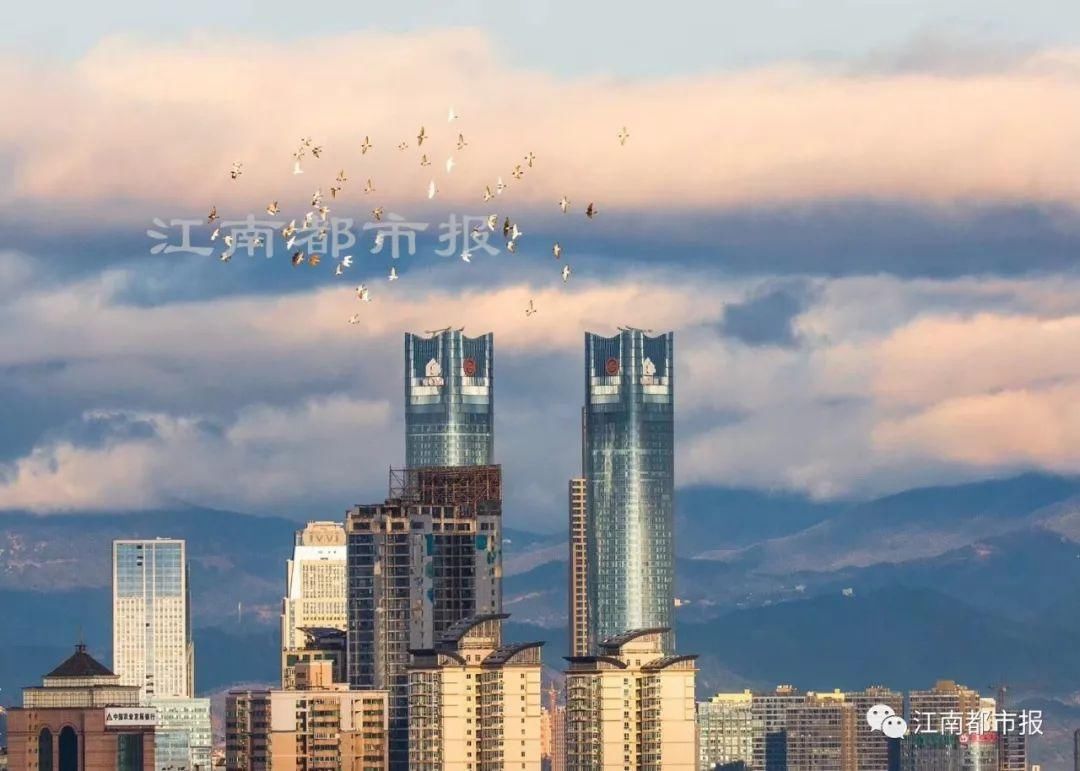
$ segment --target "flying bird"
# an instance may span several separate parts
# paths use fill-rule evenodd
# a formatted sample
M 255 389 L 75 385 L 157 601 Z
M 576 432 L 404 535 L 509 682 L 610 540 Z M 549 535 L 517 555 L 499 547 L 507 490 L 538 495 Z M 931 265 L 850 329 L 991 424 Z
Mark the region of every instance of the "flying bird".
M 320 215 L 321 220 L 324 222 L 327 220 L 329 212 L 330 212 L 330 208 L 324 205 L 325 206 L 320 206 L 318 210 Z
M 623 126 L 618 134 L 618 138 L 621 146 L 625 144 L 630 135 L 626 126 Z
M 510 253 L 516 253 L 516 242 L 513 238 L 507 242 L 507 248 Z
M 534 315 L 537 311 L 534 305 L 534 302 L 531 298 L 525 311 L 526 317 Z
M 346 255 L 342 257 L 341 264 L 346 268 L 351 268 L 353 261 L 352 255 Z
M 535 158 L 534 153 L 530 151 L 525 157 L 528 166 L 532 169 Z
M 497 180 L 496 187 L 496 195 L 501 195 L 506 188 L 506 184 L 505 184 L 500 176 Z
M 519 164 L 514 166 L 515 167 L 512 173 L 512 177 L 519 180 L 523 177 L 524 172 L 521 165 Z
M 242 163 L 238 162 L 234 162 L 229 172 L 231 179 L 236 180 L 242 173 Z
M 571 273 L 571 269 L 568 264 L 564 264 L 561 273 L 563 282 L 567 283 L 570 277 Z
M 430 162 L 427 157 L 424 153 L 421 158 L 420 165 L 423 167 L 429 166 Z
M 370 178 L 368 178 L 365 186 L 363 191 L 365 194 L 370 193 L 375 191 L 375 188 Z
M 435 181 L 431 180 L 429 183 L 427 190 L 427 195 L 428 199 L 433 199 L 438 191 Z
M 341 184 L 347 183 L 347 178 L 343 169 L 342 168 L 337 176 L 336 181 Z
M 219 218 L 217 211 L 216 206 L 212 206 L 208 214 L 207 221 L 208 224 L 213 222 Z
M 511 225 L 510 221 L 508 217 L 506 217 L 503 224 L 502 229 L 502 233 L 505 238 L 510 239 Z
M 330 186 L 330 192 L 333 199 L 336 199 L 337 193 L 342 190 L 342 186 Z
M 468 144 L 461 133 L 459 133 L 457 143 L 457 150 L 463 150 Z
M 354 314 L 348 319 L 348 323 L 352 325 L 358 325 L 361 320 L 360 314 Z
M 490 187 L 491 186 L 486 186 L 483 196 L 483 200 L 486 201 L 492 200 L 494 196 Z
M 372 214 L 376 221 L 382 221 L 383 207 L 377 207 L 372 210 Z
M 562 248 L 559 242 L 555 242 L 552 249 L 555 259 L 561 258 Z
M 408 148 L 408 143 L 403 141 L 403 142 L 399 143 L 398 148 L 401 152 L 402 151 Z
M 595 217 L 598 212 L 596 208 L 591 201 L 586 208 L 586 216 L 591 219 Z
M 312 149 L 312 153 L 315 158 L 320 158 L 322 147 L 320 146 L 313 146 Z
M 523 233 L 518 226 L 517 223 L 513 223 L 511 230 L 511 240 L 517 240 Z
M 336 266 L 335 271 L 335 276 L 339 276 L 343 275 L 344 271 L 344 266 L 340 263 Z
M 471 253 L 469 249 L 465 248 L 460 255 L 462 260 L 467 263 L 471 262 Z
M 419 147 L 423 142 L 426 137 L 425 128 L 421 126 L 417 136 L 417 141 Z
M 313 194 L 311 198 L 311 205 L 314 207 L 318 207 L 321 205 L 322 199 L 321 189 L 317 189 Z
M 275 200 L 270 203 L 266 208 L 267 213 L 271 215 L 275 215 L 279 213 L 279 209 L 278 202 Z
M 374 146 L 370 142 L 369 137 L 365 136 L 363 143 L 361 145 L 361 150 L 362 154 L 366 154 L 368 150 L 369 150 Z
M 445 163 L 446 172 L 449 173 L 451 172 L 455 164 L 453 157 L 448 157 Z
M 298 175 L 303 174 L 303 170 L 299 159 L 294 161 L 293 174 Z
M 391 266 L 390 271 L 388 276 L 388 280 L 393 281 L 398 280 L 398 275 L 395 267 Z
M 487 219 L 487 223 L 488 230 L 493 231 L 496 229 L 498 220 L 496 214 L 490 214 Z
M 455 111 L 451 105 L 448 112 L 448 119 L 447 117 L 448 122 L 452 122 L 458 118 L 458 116 Z
M 366 303 L 370 301 L 370 295 L 369 290 L 364 284 L 360 284 L 356 289 L 357 298 L 361 301 Z
M 223 240 L 227 247 L 232 248 L 234 244 L 234 239 L 232 235 L 226 235 Z
M 563 214 L 567 214 L 570 204 L 569 199 L 564 195 L 559 202 L 559 206 Z
M 303 250 L 298 250 L 293 253 L 291 260 L 294 267 L 299 265 L 304 262 L 305 259 Z
M 319 265 L 321 261 L 321 257 L 316 254 L 312 254 L 309 258 L 309 263 L 311 267 L 315 267 Z
M 225 262 L 230 261 L 232 256 L 232 252 L 226 249 L 220 256 L 220 261 Z

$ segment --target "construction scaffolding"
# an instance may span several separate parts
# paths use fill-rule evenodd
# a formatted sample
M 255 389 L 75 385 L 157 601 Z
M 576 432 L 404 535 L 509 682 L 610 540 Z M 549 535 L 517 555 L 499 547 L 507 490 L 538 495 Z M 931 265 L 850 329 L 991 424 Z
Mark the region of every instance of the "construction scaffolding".
M 501 507 L 501 466 L 496 465 L 480 466 L 458 466 L 403 468 L 391 468 L 389 474 L 389 498 L 411 503 L 436 506 L 457 506 L 461 512 L 473 515 L 498 512 Z

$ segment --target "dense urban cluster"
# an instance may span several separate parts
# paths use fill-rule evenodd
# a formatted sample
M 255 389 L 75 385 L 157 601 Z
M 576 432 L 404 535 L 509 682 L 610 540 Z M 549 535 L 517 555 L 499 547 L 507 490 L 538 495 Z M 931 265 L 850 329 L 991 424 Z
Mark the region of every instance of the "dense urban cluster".
M 226 695 L 224 751 L 212 749 L 210 700 L 196 697 L 186 544 L 173 538 L 113 542 L 113 669 L 93 659 L 82 644 L 37 686 L 24 689 L 22 708 L 9 710 L 10 768 L 31 771 L 191 771 L 223 766 L 229 771 L 697 771 L 897 771 L 1028 770 L 1027 741 L 1034 725 L 996 722 L 1007 714 L 1003 691 L 993 698 L 947 680 L 906 695 L 880 686 L 857 692 L 805 692 L 784 685 L 771 692 L 724 693 L 696 702 L 696 656 L 679 652 L 674 641 L 674 517 L 673 336 L 626 328 L 613 337 L 586 334 L 581 474 L 568 481 L 570 647 L 561 673 L 543 670 L 543 642 L 504 640 L 501 467 L 494 462 L 493 340 L 450 329 L 405 338 L 406 456 L 405 467 L 391 471 L 386 499 L 348 509 L 342 521 L 312 521 L 296 533 L 282 602 L 280 684 L 273 688 L 235 688 Z M 905 736 L 891 738 L 867 723 L 867 712 L 881 704 L 915 728 Z

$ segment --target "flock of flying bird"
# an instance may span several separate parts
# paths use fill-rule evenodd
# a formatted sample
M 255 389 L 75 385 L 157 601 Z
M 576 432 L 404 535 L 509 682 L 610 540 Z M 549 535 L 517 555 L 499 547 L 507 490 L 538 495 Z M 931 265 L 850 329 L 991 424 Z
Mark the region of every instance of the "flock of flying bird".
M 280 229 L 294 267 L 306 263 L 314 267 L 320 265 L 321 257 L 316 253 L 307 254 L 301 249 L 294 250 L 298 230 L 314 230 L 317 217 L 319 221 L 318 236 L 326 237 L 330 208 L 326 205 L 320 187 L 311 197 L 311 209 L 304 216 L 299 227 L 295 218 Z M 474 241 L 486 243 L 485 231 L 495 232 L 500 229 L 498 214 L 489 214 L 484 223 L 465 235 L 466 244 L 459 258 L 466 263 L 471 261 L 470 236 Z M 322 155 L 323 147 L 314 143 L 310 137 L 304 137 L 293 155 L 293 175 L 304 174 L 303 163 L 308 154 L 317 159 Z M 518 239 L 523 234 L 518 225 L 507 216 L 503 219 L 501 230 L 508 252 L 515 253 Z M 507 187 L 500 175 L 493 186 L 487 184 L 482 194 L 483 201 L 488 202 L 501 195 Z M 536 156 L 530 151 L 524 157 L 523 162 L 515 165 L 510 175 L 514 180 L 522 180 L 526 168 L 533 168 Z M 207 224 L 214 227 L 209 238 L 213 241 L 219 239 L 221 228 L 216 223 L 219 219 L 216 206 L 212 206 L 207 217 Z M 331 199 L 336 199 L 348 180 L 343 168 L 329 189 Z M 232 235 L 222 237 L 225 248 L 219 259 L 225 263 L 230 260 L 236 244 Z M 353 263 L 352 255 L 345 255 L 338 261 L 334 273 L 340 277 Z M 371 302 L 371 293 L 368 285 L 360 284 L 356 289 L 356 297 L 361 303 Z M 232 180 L 237 180 L 243 173 L 243 163 L 234 161 L 228 173 Z M 427 186 L 427 198 L 432 200 L 440 191 L 433 177 Z M 564 194 L 557 203 L 563 215 L 570 211 L 570 200 Z M 422 125 L 416 137 L 417 148 L 421 148 L 429 136 Z M 359 148 L 363 156 L 375 147 L 366 135 Z M 599 213 L 594 203 L 590 202 L 585 209 L 585 216 L 591 220 Z M 560 271 L 563 282 L 568 282 L 572 272 L 569 264 L 563 263 Z M 624 146 L 630 135 L 625 125 L 616 135 L 620 144 Z M 463 134 L 458 132 L 456 147 L 459 152 L 469 146 Z M 267 214 L 276 215 L 281 211 L 275 199 L 266 206 Z M 553 258 L 560 261 L 563 250 L 557 240 L 552 247 Z M 382 221 L 383 207 L 377 206 L 370 211 L 375 221 Z M 450 173 L 456 164 L 454 157 L 449 155 L 444 164 L 446 173 Z M 368 177 L 362 193 L 369 194 L 376 192 L 372 179 Z M 531 298 L 524 313 L 530 317 L 538 311 Z M 427 153 L 421 153 L 420 166 L 425 167 L 432 165 Z M 390 266 L 388 280 L 398 280 L 397 268 Z M 448 124 L 456 121 L 458 116 L 451 107 L 447 117 Z M 360 324 L 361 314 L 353 314 L 348 320 L 350 324 Z M 376 231 L 375 246 L 382 246 L 383 232 Z M 408 151 L 409 143 L 403 141 L 396 146 L 399 151 Z M 263 246 L 261 237 L 256 237 L 253 246 Z

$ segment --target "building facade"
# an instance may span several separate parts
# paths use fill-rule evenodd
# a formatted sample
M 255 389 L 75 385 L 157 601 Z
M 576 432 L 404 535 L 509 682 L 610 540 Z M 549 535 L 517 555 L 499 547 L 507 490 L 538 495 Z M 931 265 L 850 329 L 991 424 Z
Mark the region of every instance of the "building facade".
M 390 695 L 390 755 L 392 768 L 405 768 L 408 761 L 408 670 L 410 649 L 431 649 L 445 631 L 466 617 L 501 612 L 501 472 L 498 466 L 411 469 L 392 473 L 390 497 L 382 504 L 355 507 L 347 514 L 348 636 L 349 683 L 356 688 L 386 689 Z
M 591 641 L 600 641 L 632 628 L 672 628 L 674 609 L 674 569 L 673 514 L 674 479 L 673 334 L 652 336 L 641 330 L 623 329 L 614 338 L 585 333 L 585 399 L 583 464 L 587 490 L 588 609 Z M 664 650 L 674 650 L 673 634 L 669 631 Z
M 846 700 L 853 705 L 855 714 L 857 771 L 880 771 L 894 768 L 897 762 L 896 740 L 891 740 L 880 731 L 873 731 L 864 717 L 871 708 L 878 704 L 885 704 L 892 708 L 897 715 L 904 715 L 904 694 L 882 686 L 871 686 L 862 691 L 846 693 Z
M 139 686 L 143 703 L 158 697 L 190 698 L 194 696 L 194 649 L 190 619 L 188 573 L 184 540 L 159 538 L 148 540 L 118 540 L 113 542 L 113 653 L 114 669 L 122 684 Z
M 755 718 L 752 706 L 752 694 L 749 690 L 738 693 L 722 693 L 714 695 L 708 702 L 698 702 L 696 715 L 698 735 L 699 771 L 712 771 L 718 766 L 729 766 L 735 769 L 740 762 L 746 770 L 752 767 L 754 746 L 763 738 L 763 724 L 760 718 Z
M 493 339 L 490 333 L 475 337 L 464 336 L 460 330 L 447 329 L 424 336 L 405 334 L 406 467 L 491 465 L 493 456 Z
M 155 771 L 155 729 L 157 714 L 153 708 L 140 706 L 140 690 L 137 686 L 121 684 L 119 677 L 89 655 L 81 643 L 75 653 L 43 678 L 42 686 L 23 689 L 23 707 L 8 709 L 9 768 L 21 771 Z
M 589 638 L 588 592 L 587 527 L 586 480 L 582 478 L 570 479 L 568 492 L 569 522 L 569 609 L 570 654 L 576 656 L 588 655 L 591 649 Z
M 157 715 L 157 725 L 155 731 L 155 763 L 156 771 L 187 769 L 194 771 L 208 771 L 211 767 L 212 735 L 210 698 L 155 698 L 149 704 L 155 708 Z
M 900 771 L 961 771 L 962 756 L 959 737 L 955 735 L 936 733 L 909 734 L 900 740 Z
M 465 619 L 444 632 L 433 648 L 413 651 L 409 672 L 409 717 L 408 766 L 411 771 L 541 771 L 541 642 L 501 646 L 501 624 L 506 614 L 490 614 Z
M 837 691 L 833 693 L 810 693 L 806 700 L 788 708 L 786 734 L 788 771 L 856 771 L 856 716 L 854 706 L 846 701 L 843 693 Z M 888 769 L 887 764 L 876 770 Z M 864 716 L 857 716 L 864 721 Z
M 349 690 L 347 685 L 333 682 L 330 662 L 299 663 L 296 668 L 297 688 L 289 690 L 230 690 L 226 700 L 226 767 L 228 771 L 383 771 L 388 768 L 388 699 L 385 691 Z
M 755 736 L 752 767 L 757 771 L 787 771 L 788 709 L 806 702 L 807 694 L 789 685 L 781 685 L 771 692 L 752 694 L 752 712 L 755 723 L 761 726 L 761 733 Z
M 596 656 L 566 657 L 570 664 L 566 674 L 567 701 L 566 706 L 567 768 L 572 771 L 693 771 L 698 765 L 695 712 L 695 656 L 666 654 L 663 645 L 669 631 L 663 627 L 630 631 L 603 641 Z
M 343 524 L 338 522 L 309 522 L 304 528 L 296 532 L 292 557 L 287 563 L 286 580 L 286 593 L 282 603 L 281 626 L 282 654 L 282 687 L 287 687 L 286 677 L 290 659 L 295 660 L 297 652 L 304 651 L 310 643 L 310 634 L 307 629 L 336 629 L 344 632 L 347 628 L 346 551 L 346 536 Z

